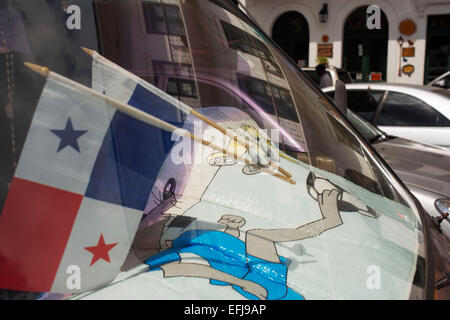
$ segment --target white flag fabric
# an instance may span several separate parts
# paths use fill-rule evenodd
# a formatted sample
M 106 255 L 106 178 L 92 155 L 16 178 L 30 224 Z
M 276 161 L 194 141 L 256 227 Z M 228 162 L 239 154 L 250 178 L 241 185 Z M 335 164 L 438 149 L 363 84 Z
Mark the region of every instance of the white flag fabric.
M 127 256 L 158 170 L 146 170 L 143 164 L 151 160 L 143 153 L 133 154 L 130 145 L 139 144 L 150 135 L 160 131 L 147 124 L 141 123 L 132 131 L 114 121 L 125 116 L 110 106 L 100 97 L 77 90 L 60 81 L 58 76 L 50 73 L 37 106 L 22 153 L 0 220 L 0 288 L 26 291 L 71 293 L 88 291 L 104 285 L 114 279 Z M 133 182 L 137 184 L 136 188 L 127 189 Z

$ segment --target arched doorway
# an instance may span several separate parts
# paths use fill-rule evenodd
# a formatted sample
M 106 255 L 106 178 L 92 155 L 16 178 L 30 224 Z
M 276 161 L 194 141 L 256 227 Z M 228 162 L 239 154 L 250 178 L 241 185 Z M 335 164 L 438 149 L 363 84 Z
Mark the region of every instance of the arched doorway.
M 444 15 L 432 15 L 428 16 L 427 21 L 426 57 L 425 62 L 425 79 L 424 83 L 430 82 L 450 69 L 450 14 Z
M 298 12 L 294 11 L 288 11 L 277 18 L 273 26 L 272 37 L 275 42 L 297 63 L 304 66 L 308 66 L 309 50 L 309 29 L 308 24 L 304 16 Z
M 367 29 L 367 18 L 366 16 L 367 6 L 362 6 L 353 11 L 346 20 L 344 28 L 343 61 L 343 68 L 348 70 L 356 81 L 362 82 L 373 81 L 386 81 L 387 61 L 388 33 L 388 21 L 386 16 L 381 9 L 381 29 Z

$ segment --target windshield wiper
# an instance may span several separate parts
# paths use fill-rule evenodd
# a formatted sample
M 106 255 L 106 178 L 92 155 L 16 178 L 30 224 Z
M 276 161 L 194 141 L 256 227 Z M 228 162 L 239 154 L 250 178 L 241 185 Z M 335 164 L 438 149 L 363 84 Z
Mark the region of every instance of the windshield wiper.
M 389 140 L 396 138 L 397 137 L 383 134 L 379 134 L 369 139 L 369 142 L 372 144 L 381 142 Z
M 369 142 L 372 144 L 377 142 L 381 142 L 385 137 L 385 135 L 379 134 L 369 139 Z

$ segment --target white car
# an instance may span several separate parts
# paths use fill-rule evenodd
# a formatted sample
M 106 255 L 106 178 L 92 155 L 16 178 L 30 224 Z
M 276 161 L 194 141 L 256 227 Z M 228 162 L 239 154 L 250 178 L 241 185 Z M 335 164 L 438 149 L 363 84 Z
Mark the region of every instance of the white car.
M 348 95 L 348 107 L 355 112 L 387 133 L 396 136 L 429 144 L 450 148 L 450 94 L 448 90 L 430 86 L 420 86 L 380 83 L 360 83 L 356 84 L 346 84 Z M 334 92 L 334 87 L 323 88 L 324 92 Z

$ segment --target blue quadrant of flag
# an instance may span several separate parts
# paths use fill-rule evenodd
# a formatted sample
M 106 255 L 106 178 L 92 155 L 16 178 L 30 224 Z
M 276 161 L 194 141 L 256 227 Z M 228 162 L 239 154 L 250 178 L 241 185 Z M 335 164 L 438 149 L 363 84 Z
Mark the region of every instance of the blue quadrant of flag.
M 150 193 L 154 185 L 162 165 L 175 142 L 170 139 L 172 134 L 156 127 L 145 123 L 120 112 L 116 112 L 112 120 L 101 147 L 92 172 L 85 196 L 91 198 L 139 210 L 144 210 Z M 128 104 L 154 116 L 166 121 L 178 127 L 182 127 L 186 116 L 173 105 L 139 85 L 137 85 L 130 99 Z

